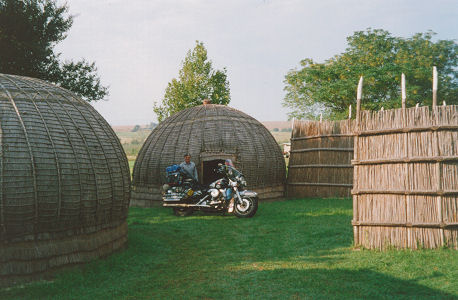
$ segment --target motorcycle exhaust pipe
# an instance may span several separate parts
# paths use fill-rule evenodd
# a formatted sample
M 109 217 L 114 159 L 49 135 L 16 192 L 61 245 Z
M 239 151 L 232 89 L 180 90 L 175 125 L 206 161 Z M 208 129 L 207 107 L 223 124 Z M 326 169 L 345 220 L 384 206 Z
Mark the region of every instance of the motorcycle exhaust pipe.
M 207 205 L 190 204 L 178 203 L 163 203 L 162 207 L 206 207 L 211 208 L 211 206 Z

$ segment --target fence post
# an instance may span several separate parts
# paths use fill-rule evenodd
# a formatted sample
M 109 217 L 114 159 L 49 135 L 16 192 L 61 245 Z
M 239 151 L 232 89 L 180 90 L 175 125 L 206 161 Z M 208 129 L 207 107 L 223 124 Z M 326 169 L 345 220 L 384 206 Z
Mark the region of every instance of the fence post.
M 432 106 L 434 109 L 437 105 L 437 94 L 438 78 L 437 69 L 435 65 L 433 68 L 433 99 Z
M 356 117 L 356 121 L 358 129 L 359 131 L 359 124 L 361 104 L 362 90 L 363 80 L 363 76 L 361 76 L 358 84 L 357 93 L 357 102 Z
M 403 72 L 401 75 L 401 98 L 402 106 L 403 124 L 404 128 L 408 127 L 407 113 L 406 108 L 406 94 L 405 75 Z M 404 190 L 410 191 L 410 187 L 411 183 L 410 182 L 411 178 L 409 169 L 409 165 L 404 163 L 404 169 L 406 180 L 406 186 L 404 186 Z M 409 215 L 410 207 L 409 203 L 410 199 L 410 196 L 406 194 L 404 198 L 405 206 L 405 223 L 409 223 Z M 407 132 L 403 134 L 404 136 L 404 148 L 405 154 L 404 156 L 407 160 L 409 156 L 409 150 L 408 143 L 409 133 Z M 411 241 L 410 237 L 411 233 L 410 229 L 406 227 L 405 229 L 406 239 L 404 245 L 406 248 L 410 245 Z
M 402 105 L 402 109 L 405 109 L 406 107 L 406 90 L 405 81 L 405 77 L 404 73 L 402 73 L 401 78 L 401 91 Z
M 361 102 L 362 94 L 363 76 L 361 76 L 359 80 L 357 91 L 357 97 L 356 120 L 356 127 L 354 139 L 354 160 L 357 161 L 358 159 L 359 142 L 360 122 L 360 118 Z M 358 203 L 358 199 L 359 195 L 355 194 L 353 196 L 353 222 L 357 222 L 359 218 L 358 217 L 359 212 Z M 354 179 L 356 179 L 358 175 L 359 169 L 358 165 L 354 165 L 353 184 L 353 190 L 357 191 L 359 190 L 358 181 Z M 359 228 L 358 224 L 353 226 L 354 236 L 354 243 L 356 247 L 360 244 L 359 237 Z

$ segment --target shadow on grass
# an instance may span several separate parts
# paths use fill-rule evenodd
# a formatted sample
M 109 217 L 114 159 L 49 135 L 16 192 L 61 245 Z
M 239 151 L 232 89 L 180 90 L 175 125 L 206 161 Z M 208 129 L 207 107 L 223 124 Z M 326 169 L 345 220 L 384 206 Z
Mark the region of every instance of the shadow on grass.
M 265 270 L 261 271 L 249 270 L 234 272 L 229 275 L 242 284 L 235 286 L 231 294 L 226 294 L 226 298 L 250 298 L 255 299 L 259 297 L 276 299 L 291 298 L 306 299 L 304 298 L 321 299 L 416 299 L 420 298 L 449 299 L 457 299 L 458 296 L 424 286 L 412 281 L 399 279 L 366 269 L 357 270 L 339 269 L 318 269 L 305 270 L 285 269 Z M 208 292 L 203 295 L 206 297 L 222 296 L 221 294 Z M 215 292 L 225 287 L 215 287 Z

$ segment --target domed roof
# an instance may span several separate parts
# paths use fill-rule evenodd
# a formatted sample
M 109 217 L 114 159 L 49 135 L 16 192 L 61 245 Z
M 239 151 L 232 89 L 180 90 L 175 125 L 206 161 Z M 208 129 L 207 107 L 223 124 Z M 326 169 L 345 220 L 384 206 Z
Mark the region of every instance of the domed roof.
M 279 146 L 269 131 L 258 121 L 246 114 L 230 107 L 222 105 L 207 104 L 186 109 L 175 114 L 165 120 L 158 125 L 147 139 L 139 153 L 133 170 L 133 186 L 137 193 L 139 187 L 159 185 L 165 183 L 165 168 L 170 165 L 182 162 L 184 153 L 189 153 L 196 164 L 200 178 L 205 170 L 204 162 L 214 160 L 230 158 L 235 162 L 235 166 L 244 173 L 250 189 L 253 189 L 275 185 L 283 185 L 285 178 L 285 163 Z M 132 198 L 136 197 L 134 192 Z
M 108 123 L 86 102 L 64 89 L 37 79 L 17 76 L 0 74 L 0 242 L 4 241 L 37 240 L 61 237 L 78 233 L 95 231 L 118 224 L 126 219 L 129 204 L 130 180 L 127 159 L 118 139 Z

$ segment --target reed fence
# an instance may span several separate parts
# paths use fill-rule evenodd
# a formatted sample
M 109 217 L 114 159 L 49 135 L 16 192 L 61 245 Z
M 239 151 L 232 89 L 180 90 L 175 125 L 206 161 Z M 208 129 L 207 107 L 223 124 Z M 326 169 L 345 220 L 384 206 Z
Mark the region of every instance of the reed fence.
M 353 177 L 353 168 L 351 161 L 353 157 L 354 121 L 349 119 L 340 121 L 294 121 L 293 126 L 287 184 L 287 193 L 288 197 L 350 197 Z
M 457 105 L 433 107 L 415 107 L 375 112 L 362 110 L 356 123 L 354 160 L 352 162 L 354 168 L 353 209 L 354 244 L 373 249 L 383 249 L 387 247 L 406 248 L 435 248 L 447 245 L 457 249 L 458 231 L 458 122 Z

